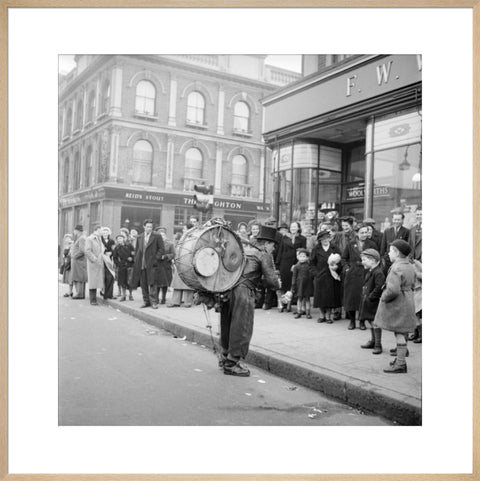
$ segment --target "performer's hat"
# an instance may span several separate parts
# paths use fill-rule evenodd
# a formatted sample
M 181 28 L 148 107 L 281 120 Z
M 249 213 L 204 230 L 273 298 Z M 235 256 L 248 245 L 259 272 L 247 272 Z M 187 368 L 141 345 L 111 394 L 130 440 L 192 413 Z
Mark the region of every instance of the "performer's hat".
M 277 233 L 276 228 L 268 226 L 260 226 L 260 231 L 257 237 L 257 240 L 264 240 L 272 242 L 277 242 L 277 238 L 276 235 Z

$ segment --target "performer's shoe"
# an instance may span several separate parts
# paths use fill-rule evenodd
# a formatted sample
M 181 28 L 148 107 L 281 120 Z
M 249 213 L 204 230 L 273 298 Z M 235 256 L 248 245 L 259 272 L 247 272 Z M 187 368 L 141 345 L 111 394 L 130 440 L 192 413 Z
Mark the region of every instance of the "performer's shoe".
M 250 375 L 250 370 L 239 362 L 232 361 L 228 359 L 227 359 L 224 364 L 223 368 L 224 374 L 229 375 L 231 375 L 241 377 L 249 377 Z

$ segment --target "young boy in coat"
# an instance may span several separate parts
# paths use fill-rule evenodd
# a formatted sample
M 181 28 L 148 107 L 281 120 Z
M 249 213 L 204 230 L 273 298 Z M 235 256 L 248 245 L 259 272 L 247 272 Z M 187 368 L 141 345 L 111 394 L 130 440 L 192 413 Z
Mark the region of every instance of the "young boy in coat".
M 293 318 L 299 319 L 304 311 L 307 319 L 311 319 L 311 309 L 310 298 L 313 294 L 313 280 L 310 272 L 309 253 L 306 249 L 302 248 L 297 249 L 297 258 L 298 262 L 293 266 L 292 287 L 292 293 L 294 297 L 297 297 L 297 311 Z
M 379 252 L 374 249 L 366 249 L 361 254 L 361 261 L 366 272 L 362 291 L 362 295 L 359 312 L 359 321 L 369 321 L 371 328 L 371 339 L 365 344 L 361 345 L 361 348 L 368 349 L 373 349 L 372 354 L 378 354 L 382 353 L 381 336 L 381 328 L 374 327 L 373 323 L 377 310 L 385 281 L 385 277 L 382 266 L 380 264 L 381 257 Z
M 411 248 L 407 241 L 397 239 L 391 243 L 388 254 L 392 265 L 388 273 L 385 286 L 381 296 L 379 306 L 374 321 L 374 327 L 380 328 L 394 332 L 396 340 L 396 359 L 383 371 L 387 373 L 407 373 L 407 367 L 405 359 L 407 354 L 407 334 L 413 331 L 416 325 L 416 319 L 414 301 L 415 273 L 413 267 L 408 258 Z

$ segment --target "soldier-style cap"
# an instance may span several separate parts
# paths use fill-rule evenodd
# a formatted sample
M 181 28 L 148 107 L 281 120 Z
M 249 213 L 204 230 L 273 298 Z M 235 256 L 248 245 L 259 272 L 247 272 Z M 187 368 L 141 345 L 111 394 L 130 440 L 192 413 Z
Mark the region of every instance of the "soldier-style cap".
M 276 234 L 277 234 L 276 228 L 268 226 L 260 226 L 260 230 L 258 236 L 257 235 L 257 240 L 266 240 L 272 242 L 277 242 Z

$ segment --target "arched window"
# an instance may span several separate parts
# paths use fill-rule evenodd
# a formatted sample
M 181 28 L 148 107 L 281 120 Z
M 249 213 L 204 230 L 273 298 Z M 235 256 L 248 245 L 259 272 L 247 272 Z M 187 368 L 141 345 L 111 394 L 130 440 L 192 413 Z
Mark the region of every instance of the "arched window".
M 242 155 L 235 155 L 232 160 L 232 183 L 237 184 L 247 184 L 248 182 L 247 162 L 246 158 Z
M 154 85 L 150 81 L 142 80 L 137 85 L 136 89 L 135 112 L 145 114 L 151 115 L 155 115 L 155 106 L 156 90 Z
M 79 189 L 80 188 L 81 168 L 80 155 L 78 151 L 75 155 L 74 160 L 74 182 L 73 189 L 74 191 Z
M 103 83 L 101 99 L 101 113 L 108 113 L 109 108 L 110 104 L 110 82 L 106 79 L 104 83 Z
M 87 121 L 88 122 L 93 122 L 93 121 L 95 117 L 95 109 L 96 97 L 96 93 L 94 90 L 90 92 L 88 100 Z
M 234 130 L 241 132 L 249 132 L 250 128 L 250 109 L 247 103 L 243 102 L 244 101 L 240 101 L 235 104 L 234 111 Z
M 68 156 L 65 160 L 64 166 L 63 185 L 63 193 L 68 193 L 69 191 L 70 171 L 70 162 Z
M 191 123 L 200 124 L 204 125 L 205 111 L 205 100 L 202 94 L 197 91 L 193 91 L 188 95 L 187 104 L 187 121 Z
M 72 127 L 72 110 L 70 107 L 67 112 L 64 136 L 69 136 L 71 135 Z
M 83 103 L 80 99 L 77 104 L 76 118 L 75 125 L 75 130 L 80 129 L 82 128 L 83 122 Z
M 89 187 L 91 183 L 91 176 L 93 164 L 93 155 L 92 148 L 90 145 L 87 150 L 87 152 L 85 160 L 85 187 Z
M 133 182 L 144 184 L 151 184 L 152 180 L 153 152 L 153 148 L 149 141 L 143 140 L 138 140 L 133 147 Z
M 203 163 L 203 156 L 201 152 L 198 148 L 191 148 L 186 151 L 185 157 L 185 179 L 202 179 Z

